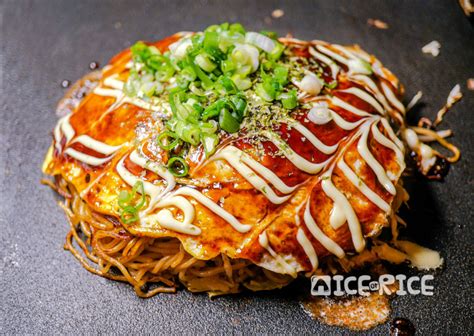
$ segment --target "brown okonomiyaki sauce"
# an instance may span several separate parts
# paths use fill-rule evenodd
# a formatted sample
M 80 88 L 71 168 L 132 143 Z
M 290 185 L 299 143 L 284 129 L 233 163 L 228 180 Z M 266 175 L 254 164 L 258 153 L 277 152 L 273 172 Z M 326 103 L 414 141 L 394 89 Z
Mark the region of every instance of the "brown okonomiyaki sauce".
M 354 296 L 335 299 L 323 297 L 312 297 L 302 301 L 303 309 L 313 318 L 325 324 L 332 326 L 344 327 L 348 329 L 361 331 L 373 328 L 380 324 L 385 323 L 389 318 L 391 311 L 390 298 L 386 295 L 375 292 L 366 297 L 362 296 Z
M 376 291 L 369 291 L 368 296 L 352 295 L 347 295 L 341 297 L 308 296 L 301 299 L 301 304 L 304 311 L 314 319 L 322 323 L 327 325 L 345 328 L 357 331 L 365 331 L 373 328 L 388 321 L 392 311 L 391 300 L 394 294 L 399 288 L 397 283 L 387 286 L 392 294 L 390 295 Z M 387 269 L 380 265 L 374 265 L 367 273 L 375 276 L 388 273 Z M 405 334 L 395 334 L 399 336 Z

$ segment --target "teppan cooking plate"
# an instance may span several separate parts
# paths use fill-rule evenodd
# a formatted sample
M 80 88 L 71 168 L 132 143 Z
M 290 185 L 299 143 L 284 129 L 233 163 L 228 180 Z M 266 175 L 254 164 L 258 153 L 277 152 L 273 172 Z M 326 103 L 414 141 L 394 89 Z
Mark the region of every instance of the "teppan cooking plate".
M 443 270 L 434 273 L 434 296 L 407 296 L 394 298 L 392 318 L 403 317 L 411 320 L 420 334 L 469 334 L 473 332 L 472 295 L 473 191 L 472 168 L 474 161 L 474 92 L 466 89 L 466 80 L 474 75 L 474 28 L 455 1 L 171 1 L 46 1 L 7 0 L 1 3 L 1 85 L 0 160 L 1 184 L 0 221 L 0 289 L 1 297 L 0 334 L 132 333 L 137 334 L 161 333 L 182 334 L 210 333 L 327 334 L 348 331 L 323 325 L 313 320 L 301 309 L 297 294 L 310 291 L 308 285 L 294 285 L 283 290 L 264 293 L 247 293 L 210 300 L 205 294 L 197 295 L 182 291 L 175 295 L 159 295 L 147 300 L 139 299 L 128 285 L 103 279 L 87 272 L 62 246 L 68 229 L 65 216 L 57 205 L 54 193 L 38 183 L 41 178 L 40 166 L 50 141 L 50 133 L 56 122 L 55 105 L 64 93 L 60 85 L 63 79 L 76 80 L 86 73 L 90 62 L 96 61 L 103 65 L 116 53 L 140 39 L 157 40 L 178 31 L 203 29 L 210 24 L 227 21 L 237 21 L 254 30 L 271 29 L 284 36 L 288 32 L 303 39 L 320 39 L 343 44 L 357 43 L 376 56 L 400 78 L 406 87 L 405 103 L 419 90 L 424 91 L 423 104 L 411 112 L 413 120 L 422 115 L 433 118 L 455 83 L 460 83 L 465 96 L 445 118 L 444 127 L 454 129 L 454 141 L 462 150 L 462 160 L 452 168 L 444 183 L 431 183 L 411 178 L 409 185 L 411 192 L 410 211 L 406 217 L 410 227 L 408 233 L 416 242 L 440 251 L 446 262 Z M 436 39 L 442 45 L 439 57 L 422 54 L 420 47 Z M 380 30 L 366 24 L 369 18 L 380 19 L 388 23 L 390 29 Z M 374 334 L 389 334 L 390 321 L 368 332 Z M 284 9 L 284 16 L 278 19 L 270 17 L 276 8 Z

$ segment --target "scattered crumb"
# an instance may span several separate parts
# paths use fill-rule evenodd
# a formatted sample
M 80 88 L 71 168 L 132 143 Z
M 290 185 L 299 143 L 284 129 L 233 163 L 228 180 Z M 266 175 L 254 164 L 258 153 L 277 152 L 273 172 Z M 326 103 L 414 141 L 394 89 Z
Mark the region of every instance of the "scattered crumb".
M 382 20 L 369 18 L 367 21 L 367 22 L 369 25 L 379 29 L 388 29 L 389 27 L 387 23 L 383 21 Z
M 277 9 L 273 10 L 273 11 L 271 15 L 273 18 L 277 19 L 283 16 L 284 15 L 284 11 L 281 9 Z
M 422 48 L 422 52 L 426 54 L 430 54 L 435 57 L 439 55 L 440 51 L 441 45 L 438 41 L 434 40 L 433 40 Z
M 267 25 L 270 25 L 272 23 L 272 19 L 270 17 L 266 17 L 265 16 L 264 21 Z
M 120 29 L 122 27 L 122 23 L 120 22 L 115 22 L 114 25 L 115 30 L 116 29 Z
M 469 78 L 467 81 L 467 88 L 470 90 L 474 90 L 474 78 Z

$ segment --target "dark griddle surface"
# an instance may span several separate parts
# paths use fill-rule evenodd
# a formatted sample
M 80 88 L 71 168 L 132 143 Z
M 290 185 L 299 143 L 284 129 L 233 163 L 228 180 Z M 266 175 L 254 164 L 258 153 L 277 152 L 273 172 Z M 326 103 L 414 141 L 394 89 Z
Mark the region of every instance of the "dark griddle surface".
M 92 275 L 83 269 L 69 253 L 62 250 L 67 224 L 52 192 L 39 184 L 41 162 L 50 142 L 50 133 L 56 122 L 55 105 L 65 91 L 59 87 L 63 79 L 76 80 L 88 71 L 88 62 L 97 61 L 103 65 L 116 53 L 139 39 L 156 40 L 181 30 L 198 30 L 216 22 L 239 21 L 252 30 L 271 29 L 283 35 L 289 32 L 303 39 L 321 39 L 344 44 L 357 43 L 380 58 L 405 84 L 408 98 L 421 89 L 424 93 L 424 105 L 412 113 L 433 117 L 455 83 L 461 83 L 465 97 L 449 114 L 443 126 L 453 128 L 456 135 L 455 141 L 463 151 L 462 161 L 453 167 L 445 183 L 413 182 L 410 221 L 412 235 L 421 243 L 440 251 L 445 259 L 445 269 L 435 275 L 435 295 L 431 297 L 402 296 L 394 301 L 394 315 L 409 318 L 421 334 L 468 334 L 473 332 L 472 314 L 473 230 L 474 92 L 466 89 L 466 79 L 474 76 L 474 28 L 454 1 L 295 1 L 291 2 L 251 1 L 70 1 L 46 1 L 6 0 L 0 2 L 1 22 L 0 191 L 0 333 L 11 334 L 134 333 L 187 333 L 334 333 L 342 330 L 324 326 L 312 320 L 303 312 L 294 296 L 294 290 L 226 297 L 210 300 L 204 295 L 195 295 L 182 291 L 175 295 L 160 295 L 147 300 L 137 298 L 131 287 Z M 435 58 L 421 53 L 421 47 L 435 38 L 442 44 L 441 55 Z M 368 18 L 382 19 L 390 25 L 389 30 L 378 30 L 365 24 Z M 279 20 L 265 20 L 275 8 L 283 8 L 286 14 Z M 370 331 L 375 334 L 388 334 L 387 324 Z

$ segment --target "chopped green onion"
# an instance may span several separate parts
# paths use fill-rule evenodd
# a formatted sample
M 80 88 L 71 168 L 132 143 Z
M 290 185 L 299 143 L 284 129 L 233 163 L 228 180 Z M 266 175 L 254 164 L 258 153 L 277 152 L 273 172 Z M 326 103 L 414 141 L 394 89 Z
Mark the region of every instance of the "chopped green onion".
M 298 105 L 296 91 L 288 87 L 291 68 L 291 77 L 302 78 L 301 73 L 293 74 L 294 67 L 288 67 L 286 59 L 280 60 L 286 47 L 277 41 L 275 32 L 247 32 L 241 24 L 224 23 L 208 27 L 204 32 L 183 37 L 169 46 L 169 51 L 162 52 L 156 47 L 140 42 L 131 47 L 132 57 L 132 65 L 128 79 L 124 86 L 124 92 L 129 96 L 146 100 L 153 104 L 161 104 L 161 98 L 169 103 L 172 115 L 166 123 L 167 130 L 157 136 L 158 145 L 163 149 L 169 151 L 179 147 L 182 153 L 188 153 L 190 146 L 202 145 L 207 156 L 213 154 L 218 144 L 220 130 L 230 133 L 237 133 L 249 110 L 255 108 L 255 94 L 261 97 L 263 101 L 257 99 L 257 105 L 261 104 L 264 109 L 274 101 L 279 101 L 275 108 L 290 110 Z M 179 165 L 182 169 L 177 173 L 182 175 L 186 162 L 171 158 L 170 166 Z M 128 208 L 126 218 L 133 219 L 136 214 L 132 208 Z M 308 84 L 308 78 L 301 83 Z M 125 202 L 125 206 L 131 206 Z
M 235 84 L 239 90 L 243 91 L 249 89 L 252 85 L 252 81 L 248 78 L 239 74 L 236 74 L 232 76 L 232 80 Z
M 216 83 L 216 89 L 221 91 L 220 92 L 223 94 L 230 94 L 237 93 L 238 89 L 234 82 L 229 77 L 225 76 L 221 76 Z
M 213 154 L 217 146 L 219 139 L 217 135 L 215 134 L 202 134 L 202 138 L 201 140 L 205 151 L 206 157 L 208 157 Z
M 124 190 L 121 191 L 118 196 L 118 203 L 121 210 L 121 219 L 124 224 L 129 224 L 134 222 L 139 219 L 138 213 L 141 208 L 145 205 L 146 199 L 144 188 L 144 185 L 142 181 L 137 181 L 133 187 L 131 193 Z M 131 204 L 137 193 L 137 192 L 141 194 L 139 202 L 134 205 Z
M 136 43 L 131 47 L 131 51 L 135 58 L 141 61 L 143 61 L 147 59 L 150 54 L 150 53 L 149 49 L 147 45 L 141 41 L 140 41 Z
M 245 41 L 250 44 L 254 45 L 259 48 L 269 53 L 272 52 L 275 47 L 275 41 L 268 37 L 262 34 L 254 32 L 247 32 L 245 36 Z
M 219 116 L 219 121 L 220 127 L 224 130 L 229 133 L 235 133 L 239 130 L 240 126 L 240 124 L 236 118 L 226 109 L 224 107 L 221 112 Z
M 183 124 L 179 124 L 183 126 L 176 129 L 175 131 L 179 134 L 180 138 L 189 143 L 193 145 L 198 145 L 200 141 L 200 134 L 201 132 L 199 126 L 194 124 L 189 123 Z
M 177 59 L 182 59 L 185 57 L 188 50 L 192 45 L 192 44 L 191 40 L 187 39 L 182 39 L 177 42 L 176 42 L 169 47 L 170 50 L 172 55 Z
M 204 37 L 203 44 L 205 48 L 218 48 L 219 34 L 215 31 L 206 31 L 204 35 Z
M 292 109 L 296 107 L 298 103 L 297 102 L 297 97 L 296 90 L 292 90 L 292 91 L 286 93 L 282 93 L 279 98 L 280 99 L 282 104 L 285 109 Z
M 230 100 L 234 105 L 238 113 L 239 113 L 243 115 L 245 111 L 247 106 L 247 102 L 243 95 L 235 95 L 233 96 L 231 96 Z
M 234 71 L 237 67 L 236 63 L 230 59 L 228 59 L 221 62 L 221 69 L 223 73 L 226 73 Z
M 163 131 L 157 138 L 157 142 L 160 148 L 164 149 L 165 150 L 171 150 L 179 144 L 179 138 L 176 133 L 169 131 Z M 163 143 L 165 139 L 167 143 Z
M 311 95 L 316 95 L 320 92 L 324 85 L 324 82 L 316 75 L 312 73 L 307 73 L 304 77 L 299 84 L 300 89 Z
M 205 86 L 210 88 L 211 87 L 213 86 L 213 82 L 210 79 L 203 71 L 200 67 L 195 64 L 193 59 L 188 55 L 188 60 L 190 64 L 190 65 L 196 74 Z
M 276 42 L 275 41 L 275 46 L 274 48 L 268 55 L 270 59 L 275 61 L 279 59 L 282 55 L 284 50 L 285 50 L 285 46 L 283 44 Z
M 174 176 L 179 177 L 183 177 L 187 175 L 189 170 L 189 167 L 185 160 L 181 157 L 179 157 L 175 156 L 175 157 L 170 158 L 167 165 L 168 169 Z
M 246 31 L 243 26 L 239 23 L 234 23 L 229 26 L 229 31 L 233 33 L 239 33 L 243 35 L 247 34 L 246 33 Z
M 200 122 L 199 125 L 202 133 L 205 134 L 212 134 L 216 132 L 218 128 L 218 125 L 216 121 L 215 120 L 211 120 L 208 122 Z
M 198 54 L 195 59 L 195 62 L 199 67 L 205 71 L 210 72 L 211 72 L 218 66 L 212 62 L 211 61 L 208 55 L 204 53 L 200 53 L 202 54 Z
M 279 83 L 282 85 L 285 85 L 288 81 L 288 68 L 283 66 L 277 66 L 274 70 L 274 79 Z
M 274 97 L 274 93 L 267 91 L 268 87 L 268 85 L 263 86 L 265 85 L 262 83 L 260 83 L 256 85 L 256 89 L 255 90 L 256 94 L 264 100 L 268 102 L 269 102 L 273 101 Z
M 258 49 L 251 45 L 247 44 L 238 44 L 235 48 L 230 55 L 232 60 L 239 65 L 238 68 L 239 69 L 238 73 L 243 74 L 248 74 L 257 70 L 259 65 L 259 53 Z
M 190 82 L 193 82 L 196 78 L 197 76 L 195 72 L 191 66 L 187 66 L 181 70 L 181 76 L 185 79 Z

